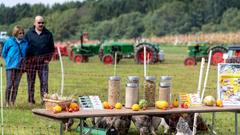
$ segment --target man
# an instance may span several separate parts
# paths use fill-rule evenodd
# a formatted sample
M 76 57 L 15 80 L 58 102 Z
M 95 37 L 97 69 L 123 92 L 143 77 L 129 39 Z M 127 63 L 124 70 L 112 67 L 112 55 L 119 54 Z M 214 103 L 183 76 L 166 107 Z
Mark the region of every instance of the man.
M 29 48 L 27 52 L 27 70 L 28 92 L 28 99 L 29 105 L 35 104 L 34 95 L 34 91 L 36 77 L 36 73 L 38 73 L 39 78 L 40 82 L 40 88 L 41 100 L 43 97 L 44 93 L 48 93 L 48 74 L 49 68 L 48 70 L 48 65 L 51 59 L 52 55 L 54 51 L 54 43 L 52 34 L 44 25 L 44 18 L 41 16 L 37 16 L 35 17 L 34 26 L 30 28 L 25 37 L 26 39 L 29 43 Z M 40 102 L 43 103 L 43 102 L 44 101 Z

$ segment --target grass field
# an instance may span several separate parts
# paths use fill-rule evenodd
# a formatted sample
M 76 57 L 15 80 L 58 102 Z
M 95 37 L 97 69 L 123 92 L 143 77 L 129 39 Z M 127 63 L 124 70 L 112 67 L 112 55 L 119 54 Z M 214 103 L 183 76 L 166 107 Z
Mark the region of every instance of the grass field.
M 64 96 L 73 95 L 76 97 L 82 95 L 99 95 L 102 101 L 107 100 L 107 92 L 108 82 L 107 84 L 108 77 L 113 75 L 114 71 L 114 65 L 105 65 L 101 63 L 97 57 L 90 58 L 89 63 L 76 64 L 72 62 L 66 57 L 63 58 L 64 70 Z M 59 134 L 59 123 L 38 117 L 33 115 L 30 108 L 27 103 L 27 90 L 26 75 L 24 75 L 21 82 L 17 98 L 17 107 L 4 108 L 3 114 L 4 122 L 4 131 L 5 135 L 50 135 Z M 192 67 L 188 67 L 184 66 L 183 61 L 187 54 L 187 48 L 182 46 L 163 46 L 162 49 L 164 50 L 166 58 L 165 62 L 153 65 L 148 65 L 147 74 L 158 78 L 156 82 L 158 85 L 160 76 L 165 75 L 173 76 L 173 82 L 172 93 L 196 92 L 199 73 L 199 65 Z M 143 65 L 136 65 L 132 59 L 124 59 L 118 64 L 116 73 L 121 77 L 121 100 L 124 104 L 125 86 L 127 76 L 136 75 L 140 77 L 140 98 L 143 98 Z M 216 130 L 218 134 L 227 135 L 234 134 L 234 113 L 216 113 Z M 60 93 L 61 83 L 61 70 L 59 61 L 53 61 L 50 65 L 49 90 L 49 93 Z M 211 66 L 207 87 L 205 95 L 216 95 L 217 66 Z M 40 104 L 39 84 L 37 79 L 35 97 L 37 103 L 33 108 L 44 108 Z M 139 134 L 133 125 L 130 130 L 129 134 L 134 135 Z M 211 114 L 202 114 L 204 119 L 208 120 L 209 124 L 211 121 Z M 3 90 L 5 87 L 5 68 L 3 74 Z M 65 133 L 67 135 L 76 135 L 77 133 L 73 131 Z M 162 129 L 157 132 L 163 135 Z M 76 120 L 74 127 L 76 127 L 78 120 Z M 202 134 L 211 134 L 209 133 L 199 133 Z

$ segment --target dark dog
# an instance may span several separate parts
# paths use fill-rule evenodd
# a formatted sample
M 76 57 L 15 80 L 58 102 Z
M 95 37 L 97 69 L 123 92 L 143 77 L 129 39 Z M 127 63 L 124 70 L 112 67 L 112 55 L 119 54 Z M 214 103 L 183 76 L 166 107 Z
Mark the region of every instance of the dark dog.
M 99 128 L 108 128 L 108 129 L 112 128 L 116 129 L 119 135 L 125 135 L 127 134 L 131 124 L 131 117 L 133 116 L 120 116 L 116 117 L 95 117 L 95 118 L 94 122 L 96 127 Z

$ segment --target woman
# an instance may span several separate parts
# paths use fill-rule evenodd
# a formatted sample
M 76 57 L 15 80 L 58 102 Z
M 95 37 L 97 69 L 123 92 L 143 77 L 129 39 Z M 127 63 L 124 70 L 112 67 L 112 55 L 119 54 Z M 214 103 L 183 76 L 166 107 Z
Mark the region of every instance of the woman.
M 2 50 L 2 57 L 4 58 L 6 66 L 6 83 L 7 81 L 5 95 L 6 104 L 7 108 L 9 105 L 15 105 L 15 102 L 17 94 L 19 83 L 21 79 L 22 75 L 22 71 L 20 68 L 21 62 L 24 57 L 26 57 L 26 52 L 28 47 L 28 43 L 24 38 L 24 30 L 20 25 L 19 27 L 18 25 L 13 28 L 12 37 L 9 38 L 5 43 Z

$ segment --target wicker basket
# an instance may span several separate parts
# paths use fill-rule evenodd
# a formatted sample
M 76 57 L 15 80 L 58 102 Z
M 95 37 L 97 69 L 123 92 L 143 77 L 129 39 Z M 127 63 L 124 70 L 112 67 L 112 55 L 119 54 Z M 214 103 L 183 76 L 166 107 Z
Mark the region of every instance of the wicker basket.
M 45 109 L 48 110 L 53 110 L 53 106 L 54 108 L 57 104 L 58 105 L 62 107 L 62 109 L 64 109 L 70 105 L 71 101 L 71 100 L 62 101 L 49 99 L 43 99 L 45 104 Z

